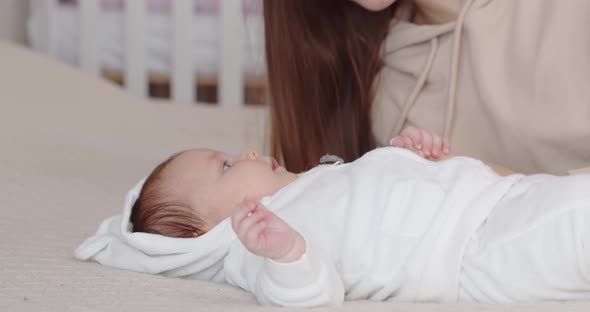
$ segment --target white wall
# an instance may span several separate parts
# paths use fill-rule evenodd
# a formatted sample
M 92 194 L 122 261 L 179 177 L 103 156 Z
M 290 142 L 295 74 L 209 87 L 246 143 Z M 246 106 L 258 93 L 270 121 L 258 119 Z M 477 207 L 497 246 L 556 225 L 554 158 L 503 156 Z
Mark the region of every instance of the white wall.
M 28 15 L 28 0 L 0 0 L 0 40 L 8 40 L 24 44 L 26 43 L 26 19 Z

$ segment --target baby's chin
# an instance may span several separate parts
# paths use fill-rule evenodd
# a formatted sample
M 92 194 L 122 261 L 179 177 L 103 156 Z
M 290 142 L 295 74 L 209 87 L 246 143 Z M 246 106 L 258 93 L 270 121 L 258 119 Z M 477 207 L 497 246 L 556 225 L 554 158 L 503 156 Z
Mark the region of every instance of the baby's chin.
M 286 172 L 281 178 L 281 180 L 278 186 L 274 191 L 272 195 L 285 187 L 290 184 L 294 182 L 299 176 L 300 175 L 296 174 L 290 172 Z
M 293 173 L 288 171 L 287 172 L 285 168 L 285 172 L 282 174 L 284 175 L 288 185 L 288 183 L 291 183 L 296 180 L 299 176 L 300 174 Z

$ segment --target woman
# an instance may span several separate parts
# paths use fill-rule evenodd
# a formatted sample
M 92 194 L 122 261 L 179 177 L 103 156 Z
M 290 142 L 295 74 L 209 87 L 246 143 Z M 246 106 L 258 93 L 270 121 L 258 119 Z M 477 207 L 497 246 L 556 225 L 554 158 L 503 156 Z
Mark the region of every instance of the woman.
M 273 130 L 272 147 L 275 156 L 282 157 L 287 168 L 293 171 L 302 171 L 316 164 L 319 158 L 326 153 L 337 154 L 350 161 L 375 147 L 389 144 L 389 140 L 408 126 L 431 129 L 449 139 L 455 154 L 466 155 L 505 165 L 523 173 L 547 172 L 562 175 L 571 170 L 590 166 L 590 49 L 590 38 L 586 34 L 590 5 L 587 1 L 417 0 L 410 1 L 380 0 L 265 0 L 264 4 L 267 56 L 270 86 Z

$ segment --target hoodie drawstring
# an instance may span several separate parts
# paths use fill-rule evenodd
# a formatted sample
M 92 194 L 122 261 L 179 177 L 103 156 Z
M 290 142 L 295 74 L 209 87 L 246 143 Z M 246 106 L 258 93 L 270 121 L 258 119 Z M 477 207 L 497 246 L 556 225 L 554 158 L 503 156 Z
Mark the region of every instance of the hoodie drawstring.
M 467 0 L 458 18 L 454 33 L 455 34 L 452 53 L 450 82 L 449 84 L 447 108 L 443 134 L 444 138 L 450 141 L 450 134 L 456 105 L 457 93 L 459 62 L 464 24 L 467 13 L 475 0 Z
M 392 137 L 400 133 L 404 125 L 410 110 L 416 101 L 426 82 L 428 76 L 432 68 L 438 49 L 438 38 L 434 37 L 431 41 L 431 48 L 429 56 L 422 72 L 416 83 L 415 87 L 405 103 L 397 121 L 396 126 L 392 134 Z
M 459 59 L 462 40 L 463 28 L 467 13 L 475 0 L 467 0 L 460 13 L 457 20 L 454 31 L 454 38 L 451 62 L 451 71 L 448 92 L 448 98 L 447 107 L 443 132 L 443 137 L 448 140 L 451 132 L 451 124 L 453 120 L 456 103 L 458 79 Z M 391 134 L 391 138 L 400 134 L 410 112 L 424 86 L 432 68 L 438 49 L 439 44 L 437 36 L 431 40 L 431 49 L 426 63 L 418 79 L 412 92 L 405 102 L 398 118 L 396 125 Z

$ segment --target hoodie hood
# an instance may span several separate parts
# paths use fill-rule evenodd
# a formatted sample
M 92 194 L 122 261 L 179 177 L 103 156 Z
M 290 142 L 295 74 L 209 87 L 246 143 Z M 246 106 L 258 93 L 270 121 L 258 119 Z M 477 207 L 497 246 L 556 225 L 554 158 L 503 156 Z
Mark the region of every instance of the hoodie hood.
M 153 234 L 136 232 L 132 231 L 133 226 L 130 221 L 131 212 L 133 205 L 138 198 L 145 179 L 143 179 L 128 192 L 126 196 L 122 214 L 104 220 L 95 235 L 84 241 L 75 251 L 75 257 L 80 260 L 93 260 L 107 266 L 139 272 L 154 274 L 160 274 L 173 277 L 182 277 L 219 282 L 223 282 L 223 261 L 236 237 L 231 227 L 230 220 L 226 219 L 204 235 L 194 238 L 173 238 Z
M 75 258 L 85 261 L 92 260 L 104 265 L 121 269 L 152 274 L 159 274 L 172 277 L 182 277 L 221 283 L 225 281 L 224 268 L 226 257 L 235 244 L 242 245 L 231 226 L 231 218 L 226 219 L 201 236 L 193 238 L 176 238 L 141 232 L 133 232 L 133 226 L 130 219 L 133 206 L 139 195 L 146 179 L 141 179 L 126 195 L 122 213 L 104 220 L 94 235 L 83 242 L 75 251 Z M 310 179 L 301 179 L 302 176 L 316 175 L 320 172 L 318 168 L 331 166 L 323 164 L 299 175 L 298 179 L 270 196 L 266 196 L 260 199 L 261 203 L 276 213 L 276 198 L 282 198 L 278 203 L 291 200 L 300 193 L 288 191 L 292 188 L 298 189 Z M 281 195 L 287 193 L 287 196 Z

